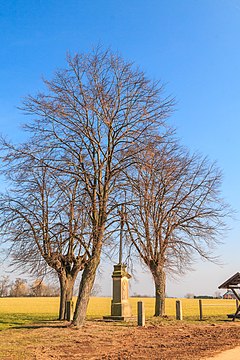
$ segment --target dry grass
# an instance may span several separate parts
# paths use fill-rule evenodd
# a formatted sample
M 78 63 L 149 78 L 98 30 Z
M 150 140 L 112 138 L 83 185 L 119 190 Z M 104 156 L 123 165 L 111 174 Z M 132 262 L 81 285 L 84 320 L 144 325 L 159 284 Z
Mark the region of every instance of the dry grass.
M 19 326 L 33 322 L 45 320 L 52 320 L 57 318 L 59 303 L 59 298 L 0 298 L 0 329 L 11 327 Z M 204 319 L 226 319 L 226 314 L 235 312 L 236 304 L 235 300 L 219 300 L 211 299 L 209 300 L 202 300 L 203 306 L 203 313 Z M 91 298 L 90 301 L 87 314 L 89 318 L 101 318 L 105 315 L 109 315 L 111 310 L 111 298 Z M 199 301 L 196 299 L 181 299 L 183 311 L 183 315 L 186 320 L 199 320 Z M 153 316 L 154 312 L 154 298 L 131 298 L 130 301 L 132 308 L 133 315 L 135 316 L 137 312 L 137 303 L 139 300 L 143 301 L 145 305 L 146 317 L 149 318 Z M 166 299 L 166 315 L 171 318 L 174 318 L 175 314 L 175 309 L 176 299 Z

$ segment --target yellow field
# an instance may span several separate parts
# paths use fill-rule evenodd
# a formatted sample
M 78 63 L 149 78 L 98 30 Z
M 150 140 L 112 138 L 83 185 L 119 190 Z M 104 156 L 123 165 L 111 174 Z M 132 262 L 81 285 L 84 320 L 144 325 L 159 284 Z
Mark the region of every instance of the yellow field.
M 0 322 L 2 314 L 35 314 L 47 316 L 56 317 L 58 313 L 59 298 L 0 298 Z M 226 314 L 235 312 L 236 304 L 235 300 L 209 299 L 202 300 L 203 308 L 203 317 L 217 317 L 221 316 L 226 317 Z M 109 315 L 111 310 L 111 298 L 94 298 L 96 297 L 90 299 L 87 315 L 92 318 L 100 318 L 105 315 Z M 196 299 L 181 299 L 183 312 L 183 317 L 188 318 L 199 318 L 199 301 Z M 132 308 L 133 315 L 136 315 L 137 311 L 137 302 L 140 300 L 145 303 L 146 317 L 151 317 L 154 313 L 154 298 L 131 298 L 130 301 Z M 176 299 L 166 299 L 166 316 L 175 317 L 175 309 Z
M 234 313 L 236 310 L 236 301 L 234 300 L 210 299 L 202 300 L 203 308 L 203 317 L 209 318 L 210 317 L 221 317 L 225 318 L 228 313 Z M 111 308 L 111 298 L 91 298 L 88 309 L 88 316 L 95 317 L 101 317 L 110 314 Z M 183 317 L 188 318 L 199 319 L 199 299 L 187 299 L 183 298 L 185 299 L 181 299 L 182 305 Z M 137 315 L 137 302 L 141 300 L 144 302 L 146 314 L 146 317 L 152 317 L 154 314 L 154 298 L 130 298 L 130 302 L 132 307 L 132 311 L 133 315 Z M 166 298 L 166 315 L 170 317 L 175 317 L 176 311 L 176 299 Z

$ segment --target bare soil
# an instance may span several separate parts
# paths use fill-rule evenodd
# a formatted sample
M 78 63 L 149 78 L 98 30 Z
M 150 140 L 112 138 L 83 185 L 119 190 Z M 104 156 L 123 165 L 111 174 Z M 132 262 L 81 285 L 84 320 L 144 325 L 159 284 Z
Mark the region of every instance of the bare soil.
M 39 360 L 54 359 L 93 359 L 98 360 L 157 359 L 159 360 L 164 359 L 189 359 L 194 360 L 207 358 L 219 353 L 224 350 L 230 349 L 240 345 L 240 322 L 225 322 L 218 324 L 203 324 L 176 322 L 167 322 L 155 324 L 148 323 L 145 327 L 138 327 L 132 324 L 109 323 L 93 321 L 88 321 L 82 328 L 78 329 L 70 328 L 67 323 L 54 322 L 50 322 L 38 324 L 23 328 L 18 328 L 6 330 L 0 332 L 0 359 L 35 359 Z

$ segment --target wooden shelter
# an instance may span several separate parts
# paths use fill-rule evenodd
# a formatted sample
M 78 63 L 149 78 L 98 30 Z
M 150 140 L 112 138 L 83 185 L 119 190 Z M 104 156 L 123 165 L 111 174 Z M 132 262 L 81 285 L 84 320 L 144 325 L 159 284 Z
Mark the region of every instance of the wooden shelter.
M 237 273 L 227 280 L 221 285 L 217 288 L 222 289 L 227 289 L 232 291 L 238 301 L 238 305 L 235 314 L 229 314 L 228 317 L 232 318 L 233 322 L 236 318 L 240 318 L 240 294 L 235 290 L 240 289 L 240 274 L 238 271 Z

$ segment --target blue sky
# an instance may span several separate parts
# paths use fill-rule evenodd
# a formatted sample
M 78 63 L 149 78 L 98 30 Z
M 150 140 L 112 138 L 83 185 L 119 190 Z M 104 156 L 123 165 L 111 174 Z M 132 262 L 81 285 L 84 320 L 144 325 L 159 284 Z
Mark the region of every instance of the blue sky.
M 177 129 L 177 134 L 181 141 L 193 151 L 198 151 L 217 161 L 224 173 L 223 194 L 227 201 L 238 211 L 240 210 L 240 184 L 239 144 L 240 124 L 239 120 L 240 106 L 240 0 L 77 0 L 10 0 L 0 2 L 0 132 L 17 141 L 22 138 L 20 124 L 24 121 L 24 117 L 17 108 L 25 95 L 34 93 L 42 88 L 42 77 L 51 78 L 54 70 L 65 66 L 66 53 L 85 52 L 99 44 L 119 52 L 124 58 L 136 62 L 147 74 L 150 78 L 159 79 L 166 84 L 166 93 L 175 96 L 177 103 L 175 112 L 170 121 Z M 178 281 L 169 281 L 167 291 L 169 295 L 182 296 L 187 293 L 213 293 L 219 284 L 239 270 L 240 236 L 240 224 L 236 219 L 229 224 L 232 229 L 224 239 L 225 243 L 217 252 L 225 265 L 221 267 L 211 264 L 199 262 L 195 267 L 196 270 Z M 140 274 L 137 283 L 132 285 L 133 292 L 154 293 L 146 274 Z M 108 281 L 102 283 L 103 292 L 110 295 L 111 275 Z

